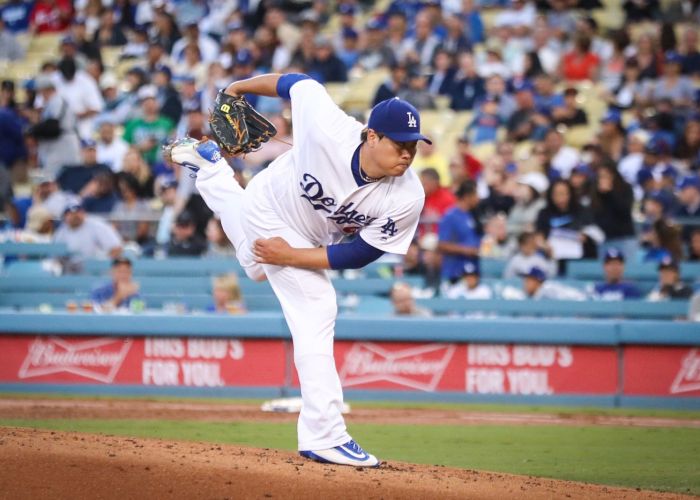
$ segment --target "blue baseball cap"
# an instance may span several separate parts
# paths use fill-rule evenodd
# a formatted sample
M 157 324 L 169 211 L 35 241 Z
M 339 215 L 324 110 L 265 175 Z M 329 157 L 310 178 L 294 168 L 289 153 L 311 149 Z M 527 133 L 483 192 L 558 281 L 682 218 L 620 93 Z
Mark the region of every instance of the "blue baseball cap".
M 593 174 L 593 172 L 589 165 L 584 163 L 580 163 L 572 169 L 571 174 L 579 174 L 584 175 L 587 177 L 591 177 Z
M 374 107 L 371 112 L 368 123 L 368 128 L 384 135 L 395 141 L 401 142 L 422 140 L 429 144 L 433 144 L 428 138 L 420 133 L 420 118 L 419 113 L 415 107 L 408 102 L 397 97 L 395 97 L 381 102 Z
M 659 262 L 658 266 L 658 270 L 667 269 L 673 269 L 678 271 L 679 267 L 678 262 L 673 259 L 671 255 L 667 254 L 662 257 L 662 258 Z
M 654 179 L 653 173 L 651 169 L 643 168 L 638 171 L 637 176 L 637 183 L 641 186 L 645 184 L 645 183 Z
M 678 187 L 679 191 L 689 187 L 694 188 L 700 191 L 700 177 L 696 175 L 689 175 L 691 176 L 686 176 L 679 182 Z
M 63 213 L 64 215 L 68 213 L 74 213 L 83 210 L 84 208 L 81 203 L 75 202 L 73 202 L 66 206 Z
M 607 112 L 603 118 L 601 119 L 601 123 L 613 123 L 620 124 L 622 119 L 620 114 L 618 111 L 612 110 Z
M 472 261 L 470 260 L 465 263 L 463 267 L 463 275 L 475 275 L 479 276 L 480 274 L 480 267 L 478 262 L 476 261 Z
M 536 266 L 533 266 L 527 273 L 520 275 L 524 278 L 527 277 L 536 279 L 537 280 L 542 282 L 546 280 L 546 275 L 544 271 L 540 268 Z
M 665 212 L 668 210 L 672 203 L 672 200 L 667 192 L 662 190 L 652 191 L 648 196 L 647 199 L 654 201 L 660 204 Z
M 83 139 L 85 140 L 81 140 L 81 147 L 84 148 L 96 148 L 97 144 L 96 140 L 90 139 Z
M 534 87 L 530 81 L 528 80 L 520 80 L 522 81 L 515 82 L 513 85 L 513 93 L 517 93 L 523 91 L 535 92 L 534 91 Z
M 624 263 L 625 259 L 624 253 L 619 249 L 615 247 L 611 247 L 606 250 L 604 257 L 604 263 L 613 260 L 618 260 Z
M 661 175 L 663 176 L 661 177 L 669 177 L 675 179 L 678 177 L 678 172 L 676 168 L 671 165 L 667 165 L 663 170 Z
M 355 9 L 354 5 L 345 3 L 343 3 L 338 6 L 338 12 L 342 15 L 354 15 L 355 13 Z

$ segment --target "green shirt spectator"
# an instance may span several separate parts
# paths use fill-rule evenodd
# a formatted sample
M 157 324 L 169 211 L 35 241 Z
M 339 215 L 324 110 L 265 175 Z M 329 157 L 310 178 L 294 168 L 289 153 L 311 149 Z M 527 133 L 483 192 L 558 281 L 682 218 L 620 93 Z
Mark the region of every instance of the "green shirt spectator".
M 159 158 L 161 145 L 166 142 L 175 128 L 174 123 L 169 119 L 159 114 L 159 107 L 156 98 L 156 89 L 146 85 L 139 90 L 139 95 L 143 116 L 129 121 L 125 125 L 124 140 L 133 145 L 140 151 L 146 161 L 151 165 L 155 164 Z

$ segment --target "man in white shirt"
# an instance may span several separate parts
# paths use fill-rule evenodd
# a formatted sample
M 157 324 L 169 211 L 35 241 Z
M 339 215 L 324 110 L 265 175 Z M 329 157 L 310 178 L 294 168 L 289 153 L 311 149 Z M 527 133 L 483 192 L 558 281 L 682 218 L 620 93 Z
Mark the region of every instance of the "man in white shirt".
M 121 254 L 122 248 L 122 239 L 113 227 L 101 218 L 97 216 L 87 215 L 81 204 L 72 204 L 66 208 L 63 217 L 63 223 L 55 233 L 54 241 L 66 244 L 70 252 L 75 255 L 77 261 L 86 259 L 105 258 L 115 258 Z
M 555 129 L 550 129 L 545 136 L 545 145 L 550 155 L 551 159 L 550 163 L 552 168 L 558 171 L 563 178 L 569 178 L 572 170 L 581 162 L 579 153 L 576 149 L 565 145 L 563 138 L 561 133 Z
M 104 102 L 98 86 L 94 79 L 85 71 L 77 69 L 75 60 L 71 58 L 65 58 L 59 62 L 59 69 L 62 76 L 57 88 L 58 93 L 65 99 L 77 119 L 77 132 L 82 139 L 91 139 L 94 131 L 94 117 L 104 108 Z
M 129 145 L 120 137 L 116 137 L 115 132 L 115 124 L 109 119 L 102 122 L 99 128 L 99 138 L 97 142 L 97 162 L 108 165 L 112 171 L 116 173 L 122 170 L 123 159 L 129 149 Z

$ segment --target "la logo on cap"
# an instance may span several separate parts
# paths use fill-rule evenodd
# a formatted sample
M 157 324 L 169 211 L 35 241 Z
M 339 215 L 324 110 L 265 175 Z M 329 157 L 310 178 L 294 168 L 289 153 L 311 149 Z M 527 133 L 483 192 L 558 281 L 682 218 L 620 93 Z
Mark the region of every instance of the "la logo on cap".
M 413 116 L 412 112 L 408 111 L 407 113 L 408 117 L 408 127 L 411 128 L 416 128 L 417 126 L 417 121 L 415 117 Z

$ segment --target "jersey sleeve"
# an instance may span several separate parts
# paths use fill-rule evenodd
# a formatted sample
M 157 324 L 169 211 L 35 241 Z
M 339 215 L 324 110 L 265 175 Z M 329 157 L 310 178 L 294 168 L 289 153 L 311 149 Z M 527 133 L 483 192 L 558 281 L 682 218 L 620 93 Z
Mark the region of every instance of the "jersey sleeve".
M 378 218 L 362 230 L 360 235 L 363 240 L 370 245 L 385 252 L 403 255 L 407 252 L 416 231 L 424 201 L 424 198 L 418 198 L 393 208 L 386 216 Z
M 336 138 L 344 137 L 349 127 L 355 127 L 357 122 L 338 107 L 327 92 L 324 86 L 310 78 L 296 81 L 288 91 L 291 99 L 292 121 L 292 127 L 295 145 L 311 138 L 315 139 L 319 142 L 324 142 Z

